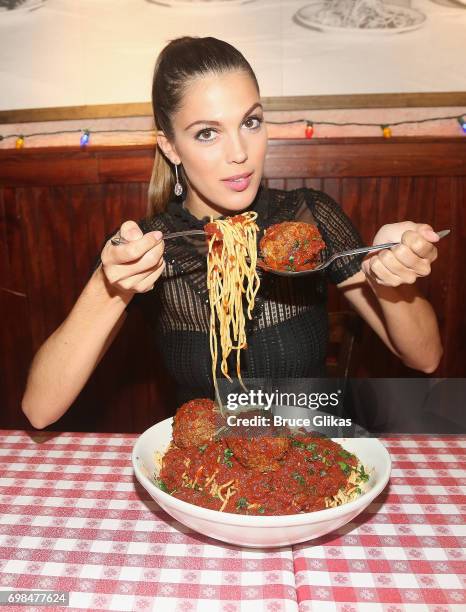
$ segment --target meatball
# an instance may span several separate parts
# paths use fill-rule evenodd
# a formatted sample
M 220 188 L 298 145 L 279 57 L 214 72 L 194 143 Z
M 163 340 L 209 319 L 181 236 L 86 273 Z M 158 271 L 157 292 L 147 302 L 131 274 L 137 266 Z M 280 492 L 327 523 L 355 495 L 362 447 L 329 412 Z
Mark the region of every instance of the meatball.
M 211 399 L 194 399 L 182 405 L 176 412 L 173 423 L 173 440 L 177 447 L 182 448 L 187 448 L 193 446 L 199 446 L 211 440 L 217 428 L 215 404 Z
M 260 251 L 264 264 L 268 267 L 278 270 L 296 271 L 315 268 L 319 261 L 319 252 L 325 248 L 325 244 L 316 226 L 311 224 L 300 222 L 283 222 L 269 227 L 260 241 Z
M 230 437 L 225 439 L 229 447 L 233 452 L 235 457 L 243 467 L 255 469 L 262 472 L 274 471 L 280 467 L 278 460 L 284 457 L 290 445 L 290 439 L 283 437 L 263 436 L 249 439 Z

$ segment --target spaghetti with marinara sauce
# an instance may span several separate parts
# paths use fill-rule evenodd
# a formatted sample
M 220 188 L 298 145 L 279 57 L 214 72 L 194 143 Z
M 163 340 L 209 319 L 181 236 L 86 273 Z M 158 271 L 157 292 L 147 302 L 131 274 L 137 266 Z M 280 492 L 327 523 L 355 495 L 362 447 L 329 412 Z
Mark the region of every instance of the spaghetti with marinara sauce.
M 255 438 L 242 441 L 246 445 L 253 443 L 262 456 L 262 464 L 259 468 L 246 462 L 241 463 L 239 453 L 231 448 L 231 440 L 226 438 L 207 442 L 197 447 L 179 448 L 172 442 L 163 456 L 158 456 L 155 482 L 161 489 L 179 499 L 207 508 L 240 514 L 269 515 L 280 515 L 310 512 L 342 505 L 360 496 L 369 477 L 364 467 L 357 457 L 332 440 L 310 434 L 290 434 L 286 437 Z M 264 449 L 263 442 L 267 440 L 268 452 L 271 448 L 270 441 L 282 442 L 285 439 L 288 447 L 280 458 L 271 458 Z M 235 438 L 237 444 L 242 440 Z
M 288 428 L 268 429 L 253 437 L 249 435 L 220 437 L 216 427 L 222 422 L 214 402 L 208 399 L 196 399 L 181 405 L 174 418 L 172 440 L 163 455 L 157 451 L 155 457 L 156 468 L 154 479 L 158 487 L 177 498 L 209 509 L 244 514 L 290 514 L 314 511 L 344 504 L 362 494 L 364 483 L 370 478 L 357 456 L 345 450 L 340 444 L 314 432 L 292 431 Z
M 216 373 L 219 349 L 217 334 L 217 327 L 219 332 L 221 359 L 221 371 L 230 382 L 227 359 L 232 351 L 236 351 L 236 366 L 238 378 L 242 385 L 240 370 L 240 350 L 247 348 L 243 299 L 244 295 L 247 303 L 247 316 L 251 320 L 255 299 L 260 283 L 256 269 L 257 257 L 257 237 L 258 227 L 255 222 L 258 213 L 251 211 L 223 219 L 212 220 L 204 228 L 208 237 L 207 282 L 211 312 L 210 319 L 210 349 L 212 357 L 212 370 L 214 386 L 217 392 Z

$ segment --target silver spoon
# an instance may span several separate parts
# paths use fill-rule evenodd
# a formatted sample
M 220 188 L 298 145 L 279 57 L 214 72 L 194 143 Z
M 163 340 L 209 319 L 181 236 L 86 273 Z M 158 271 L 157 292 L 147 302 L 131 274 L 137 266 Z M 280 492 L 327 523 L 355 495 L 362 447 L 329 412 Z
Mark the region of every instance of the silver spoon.
M 262 263 L 259 264 L 263 270 L 269 272 L 282 276 L 302 276 L 321 271 L 328 267 L 337 258 L 359 254 L 386 249 L 400 244 L 400 242 L 391 242 L 378 245 L 358 248 L 349 250 L 334 254 L 328 259 L 313 269 L 297 271 L 279 270 L 268 267 Z M 450 229 L 437 232 L 438 238 L 442 238 L 450 233 Z

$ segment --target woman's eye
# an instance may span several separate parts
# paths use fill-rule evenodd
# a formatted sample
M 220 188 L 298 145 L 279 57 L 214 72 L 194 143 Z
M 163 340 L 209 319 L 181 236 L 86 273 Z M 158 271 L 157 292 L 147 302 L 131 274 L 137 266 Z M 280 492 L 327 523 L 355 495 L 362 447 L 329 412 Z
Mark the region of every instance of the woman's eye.
M 262 118 L 257 117 L 253 116 L 255 117 L 249 117 L 244 123 L 248 128 L 253 129 L 257 129 L 261 124 L 263 120 Z
M 209 137 L 211 133 L 214 133 L 214 130 L 210 129 L 205 129 L 201 131 L 196 134 L 196 139 L 203 141 L 208 141 L 213 140 L 213 137 Z
M 197 133 L 195 137 L 197 140 L 205 142 L 210 142 L 214 140 L 216 131 L 211 128 L 205 128 Z M 263 118 L 252 116 L 245 120 L 243 124 L 249 129 L 254 130 L 259 128 L 263 122 Z

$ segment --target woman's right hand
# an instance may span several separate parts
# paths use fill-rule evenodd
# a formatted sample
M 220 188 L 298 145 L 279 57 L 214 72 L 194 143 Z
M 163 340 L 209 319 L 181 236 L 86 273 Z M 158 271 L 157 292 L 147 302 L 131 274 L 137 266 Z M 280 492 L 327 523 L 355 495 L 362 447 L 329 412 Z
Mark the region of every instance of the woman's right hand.
M 153 289 L 155 283 L 162 273 L 165 267 L 165 262 L 163 258 L 164 245 L 162 232 L 158 231 L 143 233 L 137 223 L 133 221 L 125 221 L 120 228 L 120 235 L 127 240 L 128 244 L 113 245 L 109 239 L 101 252 L 102 270 L 107 281 L 117 293 L 144 293 Z

